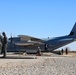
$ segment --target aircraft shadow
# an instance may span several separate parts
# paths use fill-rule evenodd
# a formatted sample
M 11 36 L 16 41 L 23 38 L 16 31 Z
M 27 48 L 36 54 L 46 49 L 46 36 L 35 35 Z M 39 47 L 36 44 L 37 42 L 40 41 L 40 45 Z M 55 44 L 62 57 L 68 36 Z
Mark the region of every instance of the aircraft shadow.
M 7 56 L 6 58 L 0 57 L 0 59 L 38 59 L 35 57 L 25 57 L 27 56 L 23 57 L 18 56 L 20 57 L 16 56 Z
M 52 53 L 60 55 L 62 54 L 58 51 L 52 51 Z

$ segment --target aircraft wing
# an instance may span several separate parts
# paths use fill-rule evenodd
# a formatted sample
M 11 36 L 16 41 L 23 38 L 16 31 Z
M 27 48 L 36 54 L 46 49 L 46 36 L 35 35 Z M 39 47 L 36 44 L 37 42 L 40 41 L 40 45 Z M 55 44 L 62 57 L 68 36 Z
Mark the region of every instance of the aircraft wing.
M 15 43 L 15 45 L 22 46 L 32 46 L 34 44 L 30 43 Z
M 44 40 L 37 38 L 26 35 L 18 35 L 19 37 L 25 39 L 33 41 L 41 42 L 45 41 Z
M 43 43 L 15 43 L 15 45 L 20 46 L 37 46 L 45 44 Z

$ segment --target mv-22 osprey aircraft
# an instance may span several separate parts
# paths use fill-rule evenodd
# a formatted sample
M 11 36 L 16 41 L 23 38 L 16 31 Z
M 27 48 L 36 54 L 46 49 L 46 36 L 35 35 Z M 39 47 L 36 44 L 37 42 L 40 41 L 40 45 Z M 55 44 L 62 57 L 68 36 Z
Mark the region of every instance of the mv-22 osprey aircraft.
M 49 38 L 45 40 L 33 37 L 25 35 L 18 35 L 18 37 L 13 37 L 9 38 L 7 50 L 9 52 L 16 52 L 20 51 L 27 52 L 37 52 L 38 47 L 42 48 L 41 49 L 41 51 L 49 51 L 47 50 L 52 51 L 56 49 L 66 45 L 75 41 L 76 39 L 76 22 L 72 30 L 69 35 L 58 37 L 53 38 L 51 39 Z

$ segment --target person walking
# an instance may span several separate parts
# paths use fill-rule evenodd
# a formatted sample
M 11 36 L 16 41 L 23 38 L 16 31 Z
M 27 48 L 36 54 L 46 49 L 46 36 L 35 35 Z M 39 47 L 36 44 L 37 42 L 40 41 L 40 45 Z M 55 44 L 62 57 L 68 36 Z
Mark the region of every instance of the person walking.
M 1 54 L 2 52 L 4 59 L 6 56 L 7 48 L 6 50 L 7 46 L 7 38 L 5 32 L 3 32 L 2 35 L 3 35 L 2 46 L 2 51 Z

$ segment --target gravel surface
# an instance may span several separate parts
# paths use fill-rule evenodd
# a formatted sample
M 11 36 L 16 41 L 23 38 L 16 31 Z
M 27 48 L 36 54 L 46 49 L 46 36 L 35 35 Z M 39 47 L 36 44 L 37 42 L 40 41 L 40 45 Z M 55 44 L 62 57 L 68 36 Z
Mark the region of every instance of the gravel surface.
M 53 58 L 49 57 L 44 58 L 46 57 L 37 57 L 37 59 L 0 59 L 0 75 L 76 75 L 76 56 L 70 56 L 68 57 L 51 57 Z

